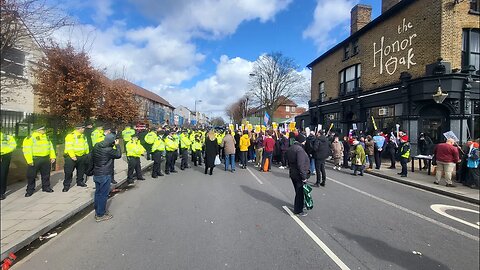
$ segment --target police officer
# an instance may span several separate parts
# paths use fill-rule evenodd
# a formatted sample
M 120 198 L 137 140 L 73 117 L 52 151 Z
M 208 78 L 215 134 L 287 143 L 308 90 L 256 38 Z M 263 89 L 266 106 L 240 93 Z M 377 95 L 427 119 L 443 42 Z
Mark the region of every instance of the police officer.
M 29 197 L 35 192 L 35 182 L 38 171 L 40 171 L 42 183 L 42 191 L 50 193 L 54 191 L 50 186 L 50 178 L 51 164 L 55 162 L 56 155 L 52 144 L 46 135 L 45 126 L 40 126 L 29 136 L 24 139 L 23 144 L 23 153 L 28 165 L 27 172 L 27 187 L 25 197 Z
M 152 147 L 158 136 L 154 130 L 155 129 L 150 129 L 148 133 L 145 135 L 144 139 L 145 143 L 144 146 L 147 152 L 147 160 L 150 160 L 152 151 Z
M 68 134 L 65 138 L 65 147 L 64 156 L 65 160 L 64 169 L 65 176 L 64 185 L 62 192 L 68 192 L 71 184 L 73 175 L 73 171 L 76 170 L 76 182 L 77 186 L 84 187 L 88 186 L 84 182 L 84 175 L 86 171 L 88 163 L 89 146 L 86 138 L 84 134 L 85 128 L 83 125 L 77 125 L 74 131 Z
M 156 178 L 159 176 L 164 176 L 164 175 L 161 170 L 161 163 L 162 163 L 165 150 L 165 144 L 163 139 L 162 136 L 164 133 L 163 131 L 159 131 L 159 135 L 156 138 L 152 146 L 151 153 L 152 151 L 152 158 L 154 162 L 153 164 L 152 173 L 152 178 Z
M 91 139 L 93 147 L 96 143 L 103 141 L 105 137 L 105 132 L 103 128 L 103 124 L 101 123 L 97 123 L 97 127 L 96 128 L 91 134 Z
M 0 130 L 0 139 L 1 143 L 0 154 L 0 200 L 5 200 L 5 195 L 7 184 L 7 179 L 12 153 L 16 148 L 17 144 L 14 137 L 15 136 L 4 134 Z
M 175 153 L 178 149 L 178 144 L 173 136 L 175 135 L 173 134 L 168 131 L 166 131 L 164 140 L 165 144 L 166 154 L 166 159 L 165 174 L 170 174 L 170 172 L 176 173 L 175 166 L 175 161 L 174 159 Z
M 123 130 L 121 134 L 123 139 L 124 147 L 125 148 L 126 148 L 126 144 L 131 140 L 132 136 L 136 134 L 136 132 L 135 130 L 130 127 L 132 126 L 127 125 L 124 130 Z
M 181 164 L 180 169 L 183 170 L 187 168 L 189 168 L 188 163 L 188 152 L 192 143 L 188 135 L 187 130 L 183 130 L 180 136 L 180 146 L 181 160 Z
M 140 158 L 146 151 L 144 147 L 143 147 L 138 139 L 137 135 L 133 135 L 130 140 L 126 145 L 126 150 L 128 161 L 128 165 L 127 182 L 132 185 L 134 181 L 133 176 L 134 170 L 136 174 L 137 180 L 145 180 L 142 175 L 141 169 Z

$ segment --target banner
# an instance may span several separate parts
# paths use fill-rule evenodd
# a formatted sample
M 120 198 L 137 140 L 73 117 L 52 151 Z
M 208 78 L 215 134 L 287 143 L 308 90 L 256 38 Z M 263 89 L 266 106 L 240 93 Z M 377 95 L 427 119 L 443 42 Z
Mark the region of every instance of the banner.
M 268 125 L 270 118 L 270 117 L 267 112 L 265 112 L 264 119 L 265 126 L 269 126 Z

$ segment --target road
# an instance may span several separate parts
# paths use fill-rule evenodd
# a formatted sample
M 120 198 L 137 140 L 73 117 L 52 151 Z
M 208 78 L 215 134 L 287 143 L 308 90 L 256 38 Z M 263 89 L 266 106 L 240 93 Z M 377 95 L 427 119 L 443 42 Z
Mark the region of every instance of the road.
M 474 226 L 479 222 L 478 206 L 368 175 L 362 177 L 349 175 L 350 171 L 335 171 L 328 169 L 326 187 L 313 188 L 314 207 L 306 217 L 292 217 L 285 208 L 292 208 L 294 192 L 287 170 L 274 169 L 269 173 L 261 173 L 251 166 L 246 170 L 239 169 L 234 173 L 223 171 L 218 165 L 213 176 L 205 175 L 202 168 L 194 168 L 164 177 L 138 182 L 134 188 L 112 198 L 110 202 L 110 212 L 115 216 L 112 220 L 96 223 L 91 213 L 18 263 L 13 269 L 251 269 L 479 269 L 479 228 Z M 430 207 L 436 204 L 466 208 L 473 212 L 457 209 L 449 209 L 442 211 L 453 217 L 440 214 Z

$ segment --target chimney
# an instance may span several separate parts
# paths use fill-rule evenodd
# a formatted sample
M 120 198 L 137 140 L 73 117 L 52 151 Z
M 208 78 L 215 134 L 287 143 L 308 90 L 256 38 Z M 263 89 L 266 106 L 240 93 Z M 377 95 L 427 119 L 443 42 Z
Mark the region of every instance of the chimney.
M 368 5 L 357 4 L 357 5 L 352 8 L 351 13 L 351 34 L 355 33 L 356 32 L 369 23 L 371 20 L 372 7 Z
M 384 13 L 391 8 L 403 0 L 382 0 L 382 14 Z

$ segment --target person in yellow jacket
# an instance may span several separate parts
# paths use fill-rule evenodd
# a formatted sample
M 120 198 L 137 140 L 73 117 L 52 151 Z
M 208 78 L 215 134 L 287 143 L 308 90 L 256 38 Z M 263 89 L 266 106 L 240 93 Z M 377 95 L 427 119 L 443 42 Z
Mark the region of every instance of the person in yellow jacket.
M 248 149 L 250 145 L 250 137 L 247 130 L 245 130 L 240 138 L 239 149 L 240 147 L 240 160 L 241 164 L 240 164 L 242 169 L 246 169 L 247 163 L 247 157 Z
M 180 136 L 180 146 L 181 162 L 180 169 L 183 170 L 187 168 L 189 168 L 188 161 L 188 154 L 192 143 L 188 135 L 187 130 L 183 130 Z
M 174 160 L 175 153 L 178 149 L 178 144 L 175 138 L 174 137 L 174 132 L 167 131 L 165 132 L 164 141 L 165 143 L 166 157 L 165 174 L 170 174 L 170 172 L 176 173 L 175 166 L 175 158 Z
M 95 130 L 91 133 L 92 146 L 95 146 L 95 144 L 103 141 L 105 137 L 105 132 L 103 128 L 103 124 L 97 124 L 97 126 Z
M 10 161 L 11 161 L 12 152 L 16 149 L 17 145 L 15 138 L 11 135 L 3 134 L 0 130 L 0 139 L 1 143 L 0 154 L 0 200 L 4 200 L 6 196 L 5 196 L 7 185 L 7 178 L 9 170 Z
M 145 141 L 144 148 L 146 149 L 147 155 L 147 160 L 150 160 L 151 158 L 152 148 L 153 144 L 158 137 L 158 136 L 153 128 L 149 130 L 149 132 L 145 135 L 144 140 Z
M 87 140 L 84 134 L 85 127 L 82 125 L 77 125 L 74 131 L 68 134 L 65 138 L 65 146 L 64 157 L 65 161 L 64 168 L 65 177 L 64 179 L 62 192 L 67 192 L 70 188 L 72 180 L 73 175 L 73 171 L 76 170 L 76 185 L 81 187 L 85 187 L 87 186 L 84 181 L 84 176 L 87 170 L 88 161 L 89 148 Z
M 197 166 L 197 163 L 200 167 L 202 164 L 202 151 L 203 145 L 201 139 L 201 135 L 196 135 L 191 147 L 192 149 L 192 154 L 194 166 Z
M 126 152 L 128 160 L 127 182 L 132 185 L 134 181 L 133 176 L 135 170 L 137 180 L 145 180 L 142 175 L 141 167 L 140 158 L 146 151 L 144 147 L 143 147 L 138 139 L 137 135 L 133 135 L 130 141 L 126 145 Z
M 156 178 L 159 176 L 164 176 L 164 175 L 161 170 L 161 163 L 162 165 L 165 149 L 165 143 L 162 137 L 164 133 L 164 131 L 158 131 L 159 135 L 156 138 L 152 146 L 152 158 L 154 162 L 153 164 L 152 173 L 152 178 Z
M 125 148 L 126 148 L 126 144 L 131 140 L 132 136 L 136 134 L 136 131 L 129 126 L 127 125 L 124 129 L 121 134 L 122 136 L 124 147 Z
M 42 184 L 42 191 L 50 193 L 54 191 L 53 190 L 50 185 L 50 178 L 51 164 L 55 162 L 56 156 L 53 146 L 51 142 L 46 135 L 45 126 L 40 126 L 32 134 L 23 140 L 23 154 L 28 165 L 27 172 L 27 187 L 25 197 L 29 197 L 35 192 L 35 182 L 37 173 L 40 171 Z

